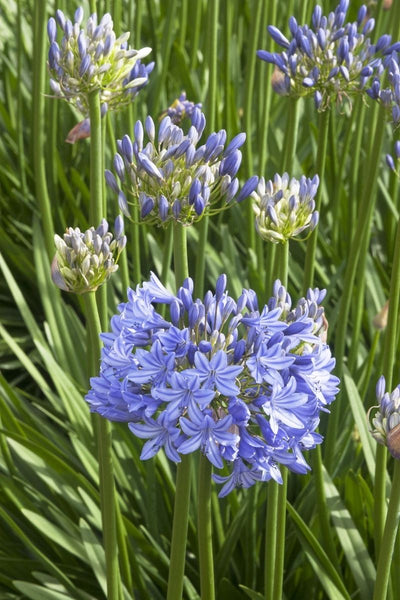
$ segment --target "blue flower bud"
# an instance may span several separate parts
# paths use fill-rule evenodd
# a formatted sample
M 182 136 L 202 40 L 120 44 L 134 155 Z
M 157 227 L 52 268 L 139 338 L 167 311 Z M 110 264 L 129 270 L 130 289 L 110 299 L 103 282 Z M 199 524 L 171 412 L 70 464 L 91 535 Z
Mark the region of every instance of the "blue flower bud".
M 151 197 L 144 195 L 144 197 L 142 197 L 141 208 L 141 218 L 144 218 L 153 210 L 154 206 L 154 201 Z
M 83 19 L 84 12 L 82 6 L 79 6 L 76 10 L 74 16 L 74 21 L 79 25 L 80 25 Z
M 62 30 L 64 30 L 65 26 L 66 20 L 64 13 L 59 9 L 57 9 L 56 12 L 56 18 L 57 22 Z
M 295 17 L 291 16 L 289 19 L 289 28 L 292 35 L 293 36 L 295 36 L 298 28 L 298 25 L 296 20 Z
M 237 200 L 238 203 L 242 201 L 248 197 L 256 188 L 258 184 L 258 177 L 256 176 L 252 176 L 252 177 L 248 179 L 240 191 Z
M 50 43 L 50 44 L 56 41 L 57 31 L 56 22 L 55 20 L 52 16 L 48 21 L 47 27 L 47 31 Z
M 227 282 L 227 277 L 225 274 L 221 274 L 218 278 L 216 284 L 216 289 L 215 296 L 217 303 L 221 299 L 224 292 L 226 288 Z
M 375 26 L 375 19 L 371 18 L 369 19 L 368 19 L 364 26 L 362 31 L 364 35 L 371 33 Z
M 150 176 L 155 177 L 159 179 L 163 179 L 163 177 L 160 171 L 156 166 L 144 153 L 140 152 L 138 154 L 138 160 L 140 161 L 140 165 Z
M 145 128 L 147 135 L 151 142 L 154 142 L 155 136 L 155 127 L 154 122 L 151 116 L 147 116 L 145 122 Z
M 321 107 L 322 102 L 323 98 L 321 92 L 318 90 L 316 90 L 314 94 L 314 103 L 317 110 Z
M 386 162 L 389 168 L 394 171 L 396 170 L 395 167 L 394 161 L 391 155 L 387 154 L 386 155 Z
M 203 212 L 205 207 L 205 203 L 203 198 L 199 195 L 197 195 L 195 199 L 194 204 L 195 211 L 199 217 L 200 216 L 201 216 Z
M 203 340 L 199 343 L 198 347 L 199 351 L 203 353 L 207 353 L 211 351 L 212 349 L 212 345 L 209 341 Z
M 132 142 L 129 136 L 125 134 L 122 140 L 122 147 L 123 153 L 128 163 L 132 163 L 133 161 L 133 147 Z
M 179 200 L 175 200 L 172 206 L 172 212 L 176 220 L 178 220 L 180 216 L 181 210 L 181 204 Z
M 139 120 L 135 123 L 134 130 L 134 134 L 135 140 L 137 143 L 139 151 L 140 150 L 142 150 L 143 146 L 143 141 L 144 133 L 143 126 L 140 120 Z
M 363 22 L 365 18 L 367 13 L 367 9 L 366 5 L 362 5 L 359 10 L 358 12 L 357 21 L 359 25 Z
M 159 199 L 158 197 L 158 202 L 159 214 L 162 221 L 165 222 L 168 216 L 169 206 L 168 201 L 164 195 L 160 195 Z
M 219 172 L 221 176 L 227 174 L 233 178 L 237 173 L 240 167 L 242 159 L 242 154 L 240 150 L 235 150 L 221 161 Z
M 116 179 L 113 173 L 107 169 L 105 171 L 105 177 L 107 185 L 116 193 L 118 194 L 119 192 L 119 187 L 117 183 Z
M 279 29 L 272 25 L 268 25 L 267 29 L 270 35 L 274 40 L 277 43 L 281 46 L 285 48 L 289 48 L 289 42 L 285 36 L 281 33 Z
M 226 157 L 237 149 L 241 147 L 244 143 L 246 139 L 246 134 L 244 133 L 240 133 L 234 137 L 228 145 L 224 152 L 224 156 Z
M 226 191 L 225 197 L 227 203 L 231 201 L 233 199 L 237 192 L 239 187 L 239 180 L 236 178 L 232 180 L 232 181 L 229 185 Z

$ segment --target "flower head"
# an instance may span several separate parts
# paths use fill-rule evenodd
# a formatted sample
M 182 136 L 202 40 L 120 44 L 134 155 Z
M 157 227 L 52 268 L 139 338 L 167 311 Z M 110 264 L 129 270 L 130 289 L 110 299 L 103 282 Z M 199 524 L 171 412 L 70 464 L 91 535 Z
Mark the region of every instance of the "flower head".
M 390 393 L 385 391 L 386 384 L 384 376 L 381 376 L 376 387 L 376 395 L 379 405 L 372 407 L 368 412 L 368 416 L 373 409 L 378 409 L 372 420 L 373 429 L 370 429 L 371 434 L 379 444 L 386 446 L 393 457 L 400 459 L 400 384 Z
M 178 124 L 186 117 L 190 118 L 195 108 L 202 109 L 202 103 L 194 103 L 186 99 L 186 92 L 182 92 L 178 98 L 162 113 L 161 117 L 169 116 L 173 124 Z
M 314 198 L 318 189 L 319 179 L 317 175 L 312 179 L 302 176 L 299 181 L 294 178 L 289 179 L 289 174 L 285 173 L 281 176 L 276 174 L 273 180 L 265 182 L 264 178 L 260 178 L 256 191 L 252 192 L 253 207 L 256 217 L 255 221 L 257 233 L 264 239 L 276 243 L 284 243 L 291 238 L 297 239 L 307 228 L 310 232 L 317 226 L 319 214 L 315 209 Z
M 186 135 L 180 127 L 173 123 L 170 116 L 165 116 L 160 124 L 156 138 L 154 121 L 149 115 L 144 123 L 137 121 L 134 130 L 133 142 L 127 134 L 117 143 L 119 152 L 114 158 L 114 166 L 120 185 L 111 171 L 106 171 L 106 178 L 109 185 L 118 196 L 119 205 L 124 214 L 129 216 L 127 197 L 123 189 L 127 190 L 128 197 L 139 207 L 141 218 L 151 223 L 164 224 L 173 221 L 189 224 L 207 214 L 212 214 L 221 210 L 228 205 L 237 194 L 239 183 L 236 175 L 240 167 L 242 156 L 240 149 L 245 140 L 245 134 L 239 133 L 225 148 L 226 136 L 225 129 L 212 133 L 203 145 L 197 148 L 206 123 L 204 114 L 198 108 L 194 108 L 191 114 L 191 125 Z M 236 199 L 240 201 L 249 196 L 256 186 L 258 179 L 254 176 L 246 182 Z M 221 201 L 225 201 L 225 205 L 221 205 Z
M 178 462 L 181 455 L 200 450 L 217 469 L 231 464 L 232 476 L 214 478 L 224 484 L 220 495 L 224 495 L 236 486 L 248 487 L 258 481 L 272 479 L 282 481 L 278 465 L 282 464 L 299 474 L 309 469 L 302 452 L 322 442 L 322 437 L 316 432 L 320 411 L 325 411 L 336 395 L 338 379 L 332 375 L 335 362 L 326 343 L 322 301 L 324 293 L 318 289 L 312 290 L 293 307 L 290 297 L 279 281 L 275 282 L 272 299 L 260 310 L 254 290 L 245 289 L 236 301 L 226 291 L 226 275 L 219 276 L 214 294 L 208 290 L 203 300 L 193 298 L 193 281 L 187 278 L 176 295 L 170 293 L 152 273 L 150 281 L 128 292 L 128 302 L 121 304 L 111 323 L 112 333 L 102 334 L 104 345 L 99 376 L 93 378 L 86 399 L 92 410 L 112 420 L 126 421 L 134 434 L 146 440 L 142 454 L 143 459 L 153 457 L 162 447 L 171 460 Z M 169 320 L 162 318 L 154 304 L 169 306 Z
M 106 13 L 99 22 L 96 13 L 90 16 L 85 26 L 81 27 L 83 16 L 83 10 L 80 6 L 74 14 L 74 23 L 67 19 L 61 10 L 57 10 L 56 19 L 50 17 L 47 28 L 50 44 L 48 63 L 51 76 L 50 85 L 54 94 L 72 103 L 86 117 L 88 113 L 89 94 L 94 91 L 99 91 L 102 105 L 106 105 L 109 110 L 115 110 L 129 104 L 148 80 L 148 75 L 154 67 L 154 62 L 146 66 L 140 61 L 152 51 L 149 47 L 137 50 L 127 48 L 129 33 L 125 33 L 117 38 L 113 30 L 113 22 L 110 14 Z M 57 24 L 64 33 L 60 46 L 57 41 Z
M 115 222 L 115 239 L 108 229 L 108 223 L 104 218 L 98 228 L 92 227 L 84 232 L 77 228 L 68 227 L 62 239 L 57 233 L 54 238 L 57 251 L 52 264 L 52 278 L 55 284 L 63 290 L 79 294 L 95 290 L 110 277 L 110 275 L 118 269 L 117 262 L 120 254 L 126 244 L 126 238 L 123 234 L 123 222 L 121 216 L 118 216 Z
M 373 79 L 371 87 L 366 90 L 368 95 L 373 99 L 377 101 L 392 113 L 391 115 L 394 126 L 398 126 L 400 122 L 400 69 L 399 60 L 400 42 L 394 45 L 391 53 L 386 56 L 383 62 L 383 67 Z
M 282 94 L 298 97 L 313 94 L 317 109 L 322 110 L 328 107 L 332 99 L 341 99 L 362 90 L 370 77 L 382 69 L 381 58 L 392 52 L 396 45 L 391 45 L 391 38 L 387 35 L 381 36 L 376 44 L 372 44 L 368 34 L 374 29 L 374 19 L 367 17 L 367 9 L 364 4 L 359 10 L 357 20 L 353 23 L 345 22 L 350 0 L 340 0 L 336 9 L 327 16 L 323 16 L 321 7 L 316 5 L 313 12 L 311 26 L 306 25 L 300 26 L 294 17 L 289 18 L 290 39 L 286 38 L 275 26 L 269 26 L 268 31 L 273 40 L 284 49 L 282 53 L 261 50 L 257 52 L 258 57 L 277 66 L 282 75 L 280 79 L 275 75 L 274 89 Z

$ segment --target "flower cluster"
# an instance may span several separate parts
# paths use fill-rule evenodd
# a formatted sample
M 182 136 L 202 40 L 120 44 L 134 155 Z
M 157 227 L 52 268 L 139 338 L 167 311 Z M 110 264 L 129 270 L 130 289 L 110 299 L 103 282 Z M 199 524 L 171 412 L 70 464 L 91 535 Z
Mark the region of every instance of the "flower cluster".
M 113 22 L 110 14 L 106 13 L 99 22 L 95 13 L 91 15 L 87 21 L 85 28 L 81 28 L 83 17 L 83 10 L 81 6 L 75 12 L 74 23 L 67 19 L 61 10 L 57 10 L 55 19 L 50 17 L 47 29 L 50 42 L 48 62 L 51 75 L 50 86 L 55 95 L 64 98 L 75 105 L 86 117 L 88 113 L 88 99 L 91 92 L 99 90 L 101 102 L 111 110 L 119 109 L 132 101 L 142 87 L 147 83 L 149 74 L 154 66 L 154 62 L 146 66 L 140 61 L 152 51 L 149 47 L 139 50 L 129 49 L 126 44 L 130 33 L 125 33 L 117 38 L 113 30 Z M 57 22 L 64 34 L 60 46 L 57 41 Z
M 245 133 L 240 133 L 224 148 L 226 140 L 226 131 L 222 130 L 212 133 L 202 146 L 195 148 L 203 133 L 206 122 L 204 114 L 196 107 L 191 113 L 191 125 L 186 135 L 181 128 L 174 124 L 168 115 L 163 118 L 160 124 L 156 141 L 155 125 L 150 115 L 146 119 L 144 125 L 138 120 L 135 125 L 133 142 L 127 134 L 117 142 L 119 152 L 114 158 L 114 169 L 121 183 L 119 184 L 113 173 L 107 169 L 105 174 L 108 185 L 118 196 L 120 209 L 126 216 L 130 215 L 126 195 L 121 188 L 126 184 L 129 194 L 133 201 L 140 209 L 141 218 L 153 224 L 165 224 L 171 221 L 178 221 L 183 224 L 189 224 L 206 214 L 213 214 L 223 209 L 221 205 L 215 205 L 225 199 L 225 208 L 237 193 L 240 184 L 236 176 L 241 164 L 242 156 L 240 149 L 246 138 Z M 248 197 L 257 185 L 258 178 L 254 175 L 245 184 L 235 199 L 239 202 Z M 146 133 L 148 140 L 146 144 L 144 139 Z
M 82 233 L 79 228 L 68 227 L 62 239 L 57 233 L 54 238 L 57 251 L 52 264 L 52 277 L 55 284 L 63 290 L 79 294 L 94 291 L 103 283 L 118 269 L 117 263 L 119 256 L 126 244 L 126 237 L 123 233 L 123 221 L 120 215 L 116 218 L 114 227 L 115 237 L 108 230 L 108 223 L 104 218 L 96 230 L 94 226 Z
M 291 38 L 287 39 L 275 26 L 269 26 L 268 31 L 274 41 L 285 49 L 282 53 L 273 53 L 262 50 L 257 51 L 258 57 L 277 66 L 282 76 L 274 86 L 279 93 L 298 97 L 313 94 L 317 109 L 324 110 L 333 98 L 341 99 L 363 89 L 370 77 L 382 69 L 381 58 L 397 49 L 397 44 L 391 45 L 391 38 L 388 34 L 381 36 L 376 44 L 372 44 L 368 35 L 374 28 L 374 19 L 367 17 L 367 9 L 364 4 L 359 10 L 357 19 L 353 24 L 345 21 L 350 0 L 341 0 L 334 11 L 325 17 L 319 4 L 315 6 L 312 17 L 312 26 L 299 26 L 295 18 L 291 16 L 289 23 Z
M 173 124 L 178 124 L 186 117 L 190 118 L 195 108 L 202 109 L 202 103 L 194 103 L 186 99 L 186 92 L 182 92 L 178 98 L 162 113 L 162 117 L 169 115 Z
M 319 179 L 316 174 L 312 180 L 303 176 L 298 180 L 294 178 L 289 179 L 289 174 L 285 173 L 281 176 L 276 174 L 273 179 L 266 182 L 261 176 L 257 188 L 252 194 L 255 216 L 256 230 L 263 239 L 276 243 L 284 243 L 291 238 L 296 238 L 307 229 L 311 232 L 316 226 L 320 215 L 315 209 L 314 197 L 318 189 Z
M 400 69 L 398 53 L 396 50 L 387 56 L 383 62 L 385 69 L 380 76 L 374 77 L 371 86 L 366 92 L 372 99 L 376 100 L 391 111 L 393 122 L 396 127 L 400 122 Z M 399 41 L 397 50 L 400 50 L 400 43 Z
M 128 291 L 128 301 L 119 306 L 119 313 L 111 319 L 112 332 L 101 334 L 104 345 L 99 376 L 91 379 L 91 387 L 86 398 L 92 410 L 111 420 L 126 422 L 135 435 L 146 440 L 141 455 L 142 459 L 152 458 L 162 447 L 171 461 L 180 462 L 180 455 L 200 450 L 218 470 L 226 464 L 232 466 L 229 476 L 214 475 L 214 480 L 224 484 L 219 496 L 224 496 L 235 487 L 248 487 L 260 480 L 281 479 L 278 463 L 298 473 L 306 473 L 309 468 L 302 453 L 320 443 L 323 438 L 316 432 L 320 411 L 325 411 L 336 395 L 338 379 L 331 374 L 335 362 L 326 343 L 326 322 L 321 305 L 325 292 L 313 289 L 293 307 L 290 297 L 278 279 L 274 285 L 274 295 L 265 306 L 259 309 L 255 291 L 246 288 L 236 301 L 226 291 L 226 276 L 222 275 L 217 279 L 215 295 L 208 291 L 203 300 L 193 298 L 193 281 L 188 277 L 175 296 L 152 274 L 149 282 Z M 154 305 L 169 305 L 169 321 L 158 312 Z
M 374 409 L 378 409 L 372 420 L 373 429 L 370 430 L 371 434 L 379 444 L 386 446 L 393 457 L 400 459 L 400 384 L 391 393 L 385 392 L 386 382 L 384 376 L 380 376 L 376 388 L 376 395 L 379 405 L 371 408 L 368 414 Z

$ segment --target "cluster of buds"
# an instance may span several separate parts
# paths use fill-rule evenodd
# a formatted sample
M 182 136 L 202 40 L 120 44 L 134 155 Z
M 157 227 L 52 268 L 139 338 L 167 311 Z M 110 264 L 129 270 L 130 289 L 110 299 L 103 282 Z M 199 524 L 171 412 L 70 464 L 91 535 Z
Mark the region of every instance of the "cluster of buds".
M 109 110 L 116 110 L 130 103 L 139 91 L 148 81 L 148 75 L 154 67 L 154 62 L 146 66 L 140 61 L 151 52 L 151 48 L 144 48 L 139 50 L 129 49 L 126 44 L 130 34 L 126 32 L 117 38 L 113 30 L 113 22 L 110 14 L 106 13 L 99 22 L 95 13 L 90 16 L 85 27 L 81 28 L 84 10 L 80 7 L 75 11 L 74 23 L 67 19 L 61 10 L 57 10 L 56 19 L 50 17 L 47 28 L 50 44 L 48 62 L 51 75 L 50 85 L 54 94 L 74 104 L 81 113 L 87 116 L 89 93 L 99 90 L 101 103 L 107 106 Z M 57 32 L 57 22 L 64 34 L 60 45 L 56 42 Z
M 385 69 L 381 75 L 381 77 L 374 77 L 371 87 L 367 90 L 367 94 L 373 99 L 377 101 L 390 110 L 393 122 L 396 127 L 400 122 L 400 70 L 398 53 L 394 51 L 385 59 L 384 63 Z M 387 87 L 382 87 L 387 83 L 390 85 Z
M 146 119 L 144 125 L 138 120 L 135 125 L 133 142 L 128 135 L 117 141 L 118 153 L 114 158 L 114 168 L 120 183 L 111 171 L 106 170 L 105 174 L 108 185 L 118 196 L 120 209 L 126 216 L 130 216 L 126 193 L 120 188 L 125 187 L 134 204 L 139 207 L 141 219 L 152 224 L 164 225 L 173 220 L 187 225 L 207 214 L 214 214 L 226 207 L 235 197 L 238 202 L 248 197 L 257 185 L 258 179 L 255 175 L 248 180 L 238 194 L 239 182 L 236 176 L 241 164 L 242 156 L 240 149 L 246 138 L 244 133 L 237 134 L 225 149 L 226 131 L 222 130 L 211 134 L 202 146 L 195 148 L 205 128 L 205 115 L 196 107 L 191 114 L 191 125 L 187 134 L 167 116 L 161 121 L 156 140 L 155 125 L 150 115 Z M 146 133 L 148 140 L 146 144 L 144 139 Z M 225 205 L 221 205 L 221 200 L 225 200 Z
M 185 117 L 190 118 L 195 108 L 202 109 L 202 103 L 196 103 L 196 104 L 191 101 L 187 100 L 185 92 L 182 92 L 178 98 L 162 113 L 161 117 L 168 116 L 171 118 L 172 123 L 179 124 Z
M 362 90 L 371 76 L 383 71 L 382 58 L 398 49 L 399 44 L 391 44 L 391 37 L 387 35 L 380 36 L 376 44 L 372 44 L 368 36 L 375 26 L 374 18 L 367 18 L 367 8 L 364 4 L 359 10 L 357 20 L 352 23 L 344 23 L 350 0 L 341 0 L 333 13 L 324 16 L 319 5 L 315 6 L 312 17 L 312 26 L 299 26 L 295 18 L 291 17 L 289 21 L 291 40 L 287 39 L 275 26 L 269 26 L 268 31 L 274 41 L 284 48 L 283 53 L 273 53 L 262 50 L 257 51 L 259 58 L 275 65 L 279 70 L 281 77 L 275 76 L 275 89 L 278 93 L 298 97 L 313 94 L 317 109 L 322 110 L 328 107 L 332 99 L 340 99 Z
M 378 409 L 372 420 L 373 429 L 370 429 L 371 434 L 378 443 L 386 446 L 391 454 L 395 458 L 400 459 L 400 386 L 398 386 L 390 393 L 385 391 L 386 384 L 384 376 L 380 376 L 376 388 L 376 394 L 379 405 L 371 408 L 368 413 L 368 416 L 373 409 Z
M 126 243 L 126 237 L 123 233 L 123 221 L 120 215 L 115 219 L 114 235 L 108 231 L 108 223 L 104 218 L 98 228 L 92 227 L 82 233 L 79 228 L 68 227 L 62 239 L 56 233 L 54 240 L 57 251 L 52 263 L 52 278 L 55 284 L 62 290 L 79 294 L 94 291 L 109 278 L 111 274 L 118 269 L 117 261 Z
M 253 199 L 253 207 L 256 217 L 255 222 L 257 231 L 263 239 L 275 243 L 285 243 L 291 238 L 298 239 L 300 234 L 308 229 L 309 233 L 316 227 L 320 215 L 315 209 L 315 203 L 314 199 L 320 182 L 317 174 L 311 179 L 302 176 L 299 181 L 295 178 L 289 179 L 289 174 L 285 173 L 281 176 L 276 174 L 273 179 L 266 182 L 261 176 L 257 188 L 251 195 Z

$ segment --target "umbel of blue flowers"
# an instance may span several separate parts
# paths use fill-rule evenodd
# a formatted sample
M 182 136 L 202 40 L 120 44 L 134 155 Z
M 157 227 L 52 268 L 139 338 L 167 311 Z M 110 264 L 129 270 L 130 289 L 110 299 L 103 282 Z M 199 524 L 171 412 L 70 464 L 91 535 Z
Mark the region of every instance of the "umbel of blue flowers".
M 81 6 L 75 12 L 73 24 L 60 9 L 56 11 L 56 19 L 50 17 L 47 28 L 50 45 L 48 60 L 49 69 L 51 74 L 50 85 L 53 92 L 57 97 L 63 98 L 70 102 L 86 117 L 88 113 L 89 93 L 99 91 L 101 104 L 111 110 L 119 109 L 130 103 L 140 90 L 148 81 L 148 76 L 154 66 L 153 62 L 146 66 L 140 61 L 151 52 L 151 47 L 138 50 L 128 48 L 127 41 L 129 37 L 129 32 L 123 34 L 117 38 L 113 30 L 113 22 L 110 14 L 106 13 L 99 21 L 95 12 L 89 17 L 85 26 L 81 28 L 83 17 L 83 10 Z M 61 44 L 57 43 L 57 23 L 63 33 Z
M 245 133 L 238 133 L 226 147 L 226 131 L 222 130 L 212 133 L 204 143 L 196 148 L 206 125 L 205 115 L 198 108 L 194 108 L 190 116 L 191 124 L 187 134 L 179 127 L 173 123 L 170 116 L 165 116 L 160 123 L 157 138 L 153 120 L 149 115 L 144 122 L 136 121 L 133 140 L 127 135 L 117 142 L 119 153 L 114 156 L 114 166 L 119 182 L 111 171 L 106 170 L 105 174 L 107 183 L 118 196 L 120 209 L 126 216 L 130 216 L 129 201 L 139 206 L 141 219 L 152 224 L 164 225 L 171 221 L 177 221 L 187 226 L 207 214 L 213 214 L 228 207 L 234 198 L 239 202 L 248 197 L 254 190 L 259 179 L 255 176 L 251 177 L 239 192 L 239 181 L 236 175 L 241 164 L 242 156 L 240 149 L 246 138 Z
M 268 32 L 277 44 L 284 48 L 282 53 L 259 50 L 257 54 L 259 58 L 275 65 L 282 76 L 274 78 L 274 88 L 278 93 L 298 97 L 313 94 L 316 107 L 321 110 L 327 109 L 332 100 L 342 100 L 362 90 L 371 76 L 382 72 L 382 58 L 398 49 L 399 44 L 391 44 L 391 35 L 382 35 L 374 45 L 368 37 L 375 25 L 374 19 L 367 17 L 367 7 L 362 4 L 355 22 L 346 22 L 346 15 L 349 5 L 349 0 L 341 0 L 333 13 L 324 16 L 319 5 L 315 6 L 312 17 L 312 25 L 299 25 L 294 17 L 290 17 L 289 26 L 291 37 L 287 39 L 274 25 L 268 26 Z
M 163 449 L 170 460 L 179 463 L 182 455 L 200 450 L 218 470 L 228 465 L 231 474 L 213 475 L 216 481 L 224 484 L 219 495 L 224 496 L 236 487 L 251 487 L 256 481 L 281 480 L 279 465 L 284 465 L 296 473 L 305 473 L 310 469 L 302 454 L 323 440 L 316 431 L 321 411 L 327 411 L 337 392 L 338 379 L 332 373 L 335 362 L 326 341 L 326 321 L 320 304 L 326 292 L 312 289 L 294 307 L 286 290 L 277 279 L 274 285 L 273 295 L 265 306 L 259 307 L 255 291 L 245 288 L 237 301 L 227 294 L 225 274 L 217 279 L 215 294 L 208 290 L 203 300 L 193 298 L 193 281 L 188 277 L 175 296 L 152 274 L 149 282 L 128 291 L 128 301 L 121 304 L 111 322 L 112 332 L 101 334 L 104 345 L 99 376 L 91 379 L 91 388 L 86 397 L 91 409 L 109 420 L 127 422 L 133 434 L 146 440 L 140 458 L 149 459 Z M 164 318 L 156 308 L 161 305 L 169 306 L 169 318 Z

